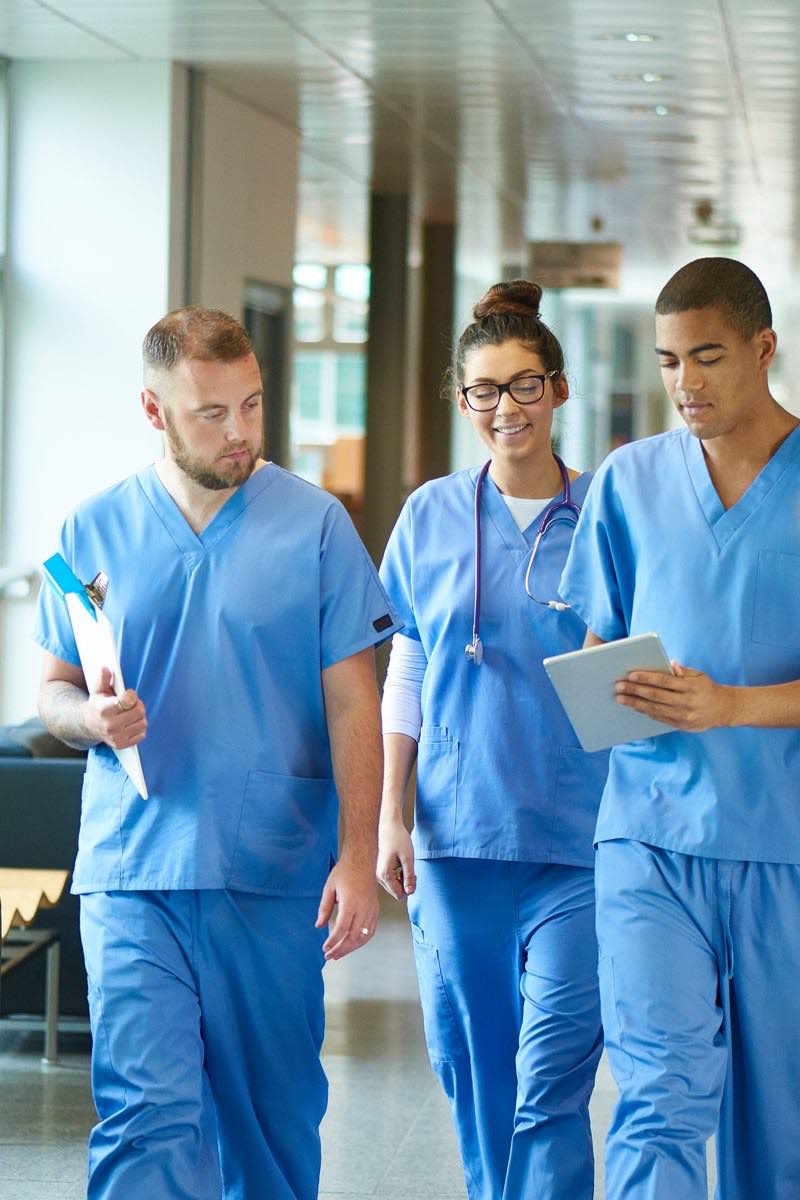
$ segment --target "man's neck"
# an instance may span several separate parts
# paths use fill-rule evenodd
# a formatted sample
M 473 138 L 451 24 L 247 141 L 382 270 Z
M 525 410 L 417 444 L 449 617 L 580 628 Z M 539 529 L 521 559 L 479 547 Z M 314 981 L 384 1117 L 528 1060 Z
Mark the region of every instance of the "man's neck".
M 205 487 L 189 477 L 167 456 L 155 463 L 156 471 L 161 481 L 195 534 L 201 534 L 228 500 L 242 485 L 218 490 Z M 254 472 L 266 465 L 264 459 L 257 459 Z
M 710 476 L 724 507 L 728 509 L 736 503 L 793 430 L 800 424 L 800 420 L 779 405 L 770 397 L 770 402 L 756 419 L 742 423 L 729 433 L 701 442 Z

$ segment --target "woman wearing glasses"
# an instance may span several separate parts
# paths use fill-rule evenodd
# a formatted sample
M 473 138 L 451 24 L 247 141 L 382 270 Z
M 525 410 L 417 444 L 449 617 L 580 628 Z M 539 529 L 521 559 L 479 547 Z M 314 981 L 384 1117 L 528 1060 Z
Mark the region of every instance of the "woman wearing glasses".
M 602 1043 L 596 976 L 592 836 L 608 755 L 583 753 L 542 668 L 542 658 L 581 647 L 585 632 L 581 621 L 558 600 L 559 579 L 589 477 L 566 469 L 552 452 L 552 415 L 569 397 L 561 346 L 539 316 L 540 287 L 527 281 L 497 284 L 479 302 L 456 347 L 457 404 L 491 455 L 484 469 L 463 470 L 424 485 L 407 500 L 388 544 L 380 575 L 405 626 L 395 638 L 384 697 L 385 779 L 380 831 L 379 878 L 397 900 L 407 896 L 429 1056 L 452 1106 L 470 1200 L 592 1200 L 593 1164 L 588 1105 Z M 402 819 L 403 799 L 416 761 L 417 785 L 413 846 Z

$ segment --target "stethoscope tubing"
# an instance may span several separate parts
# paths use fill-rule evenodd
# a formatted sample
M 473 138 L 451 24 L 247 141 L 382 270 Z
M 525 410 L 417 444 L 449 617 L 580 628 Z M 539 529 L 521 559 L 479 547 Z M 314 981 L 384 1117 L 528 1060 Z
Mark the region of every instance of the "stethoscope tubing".
M 547 506 L 529 557 L 524 584 L 526 593 L 532 601 L 558 611 L 565 611 L 570 607 L 558 600 L 539 600 L 531 590 L 530 581 L 539 547 L 548 530 L 558 523 L 575 525 L 580 515 L 580 506 L 572 500 L 571 487 L 568 471 L 562 459 L 553 454 L 561 475 L 563 496 Z M 479 666 L 483 659 L 483 646 L 480 635 L 481 589 L 481 502 L 484 483 L 492 462 L 488 460 L 481 468 L 476 480 L 474 506 L 474 553 L 475 575 L 474 582 L 472 640 L 465 648 L 466 658 Z

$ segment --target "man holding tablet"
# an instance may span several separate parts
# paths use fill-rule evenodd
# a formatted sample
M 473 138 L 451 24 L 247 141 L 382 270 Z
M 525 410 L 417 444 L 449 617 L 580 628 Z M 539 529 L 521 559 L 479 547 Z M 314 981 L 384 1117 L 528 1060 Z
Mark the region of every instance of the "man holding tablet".
M 617 685 L 619 702 L 674 727 L 675 732 L 615 747 L 597 826 L 597 907 L 602 1005 L 607 1047 L 620 1094 L 607 1145 L 607 1200 L 699 1200 L 706 1197 L 705 1143 L 716 1131 L 720 1196 L 724 1200 L 783 1200 L 800 1195 L 800 1126 L 796 1095 L 800 1072 L 800 1024 L 796 1015 L 800 954 L 800 422 L 771 397 L 767 375 L 777 347 L 769 302 L 761 282 L 745 265 L 725 258 L 706 258 L 682 267 L 663 288 L 656 305 L 656 347 L 665 387 L 687 427 L 622 447 L 599 469 L 587 497 L 559 591 L 588 625 L 587 645 L 656 630 L 673 662 L 674 675 L 635 671 Z

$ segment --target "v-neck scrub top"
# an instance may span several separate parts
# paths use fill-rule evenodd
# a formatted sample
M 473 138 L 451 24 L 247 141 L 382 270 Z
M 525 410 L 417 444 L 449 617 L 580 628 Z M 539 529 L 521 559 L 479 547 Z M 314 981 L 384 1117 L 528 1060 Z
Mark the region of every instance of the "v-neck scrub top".
M 481 633 L 485 658 L 479 667 L 465 658 L 465 645 L 471 640 L 475 567 L 474 503 L 477 467 L 426 483 L 408 498 L 390 538 L 381 568 L 381 578 L 404 626 L 403 635 L 421 641 L 427 660 L 421 695 L 422 725 L 418 747 L 414 844 L 418 858 L 464 857 L 593 866 L 592 834 L 607 766 L 607 753 L 584 753 L 542 667 L 542 658 L 581 647 L 586 627 L 576 613 L 555 611 L 532 601 L 524 590 L 525 571 L 543 513 L 521 532 L 490 475 L 484 481 L 481 504 Z M 531 587 L 540 598 L 555 599 L 573 528 L 571 524 L 555 524 L 540 544 Z M 573 498 L 581 503 L 590 479 L 584 474 L 572 483 Z
M 151 467 L 82 504 L 64 525 L 59 550 L 81 580 L 90 580 L 102 569 L 110 580 L 104 609 L 117 635 L 124 683 L 138 692 L 148 710 L 148 734 L 139 747 L 150 798 L 141 800 L 110 747 L 101 744 L 89 752 L 73 891 L 229 888 L 266 894 L 319 895 L 337 849 L 337 806 L 320 671 L 390 636 L 399 627 L 375 570 L 344 509 L 332 496 L 269 463 L 238 488 L 199 536 L 195 534 Z M 65 605 L 49 586 L 41 588 L 37 640 L 42 647 L 65 662 L 80 664 Z
M 607 641 L 652 631 L 659 633 L 669 658 L 709 674 L 719 684 L 742 686 L 779 684 L 800 678 L 800 427 L 788 436 L 739 500 L 726 512 L 711 481 L 700 441 L 686 431 L 674 431 L 619 448 L 600 467 L 587 496 L 561 584 L 561 592 L 597 636 Z M 736 727 L 697 733 L 675 732 L 614 747 L 598 824 L 596 840 L 632 839 L 682 853 L 728 859 L 800 864 L 800 729 Z

